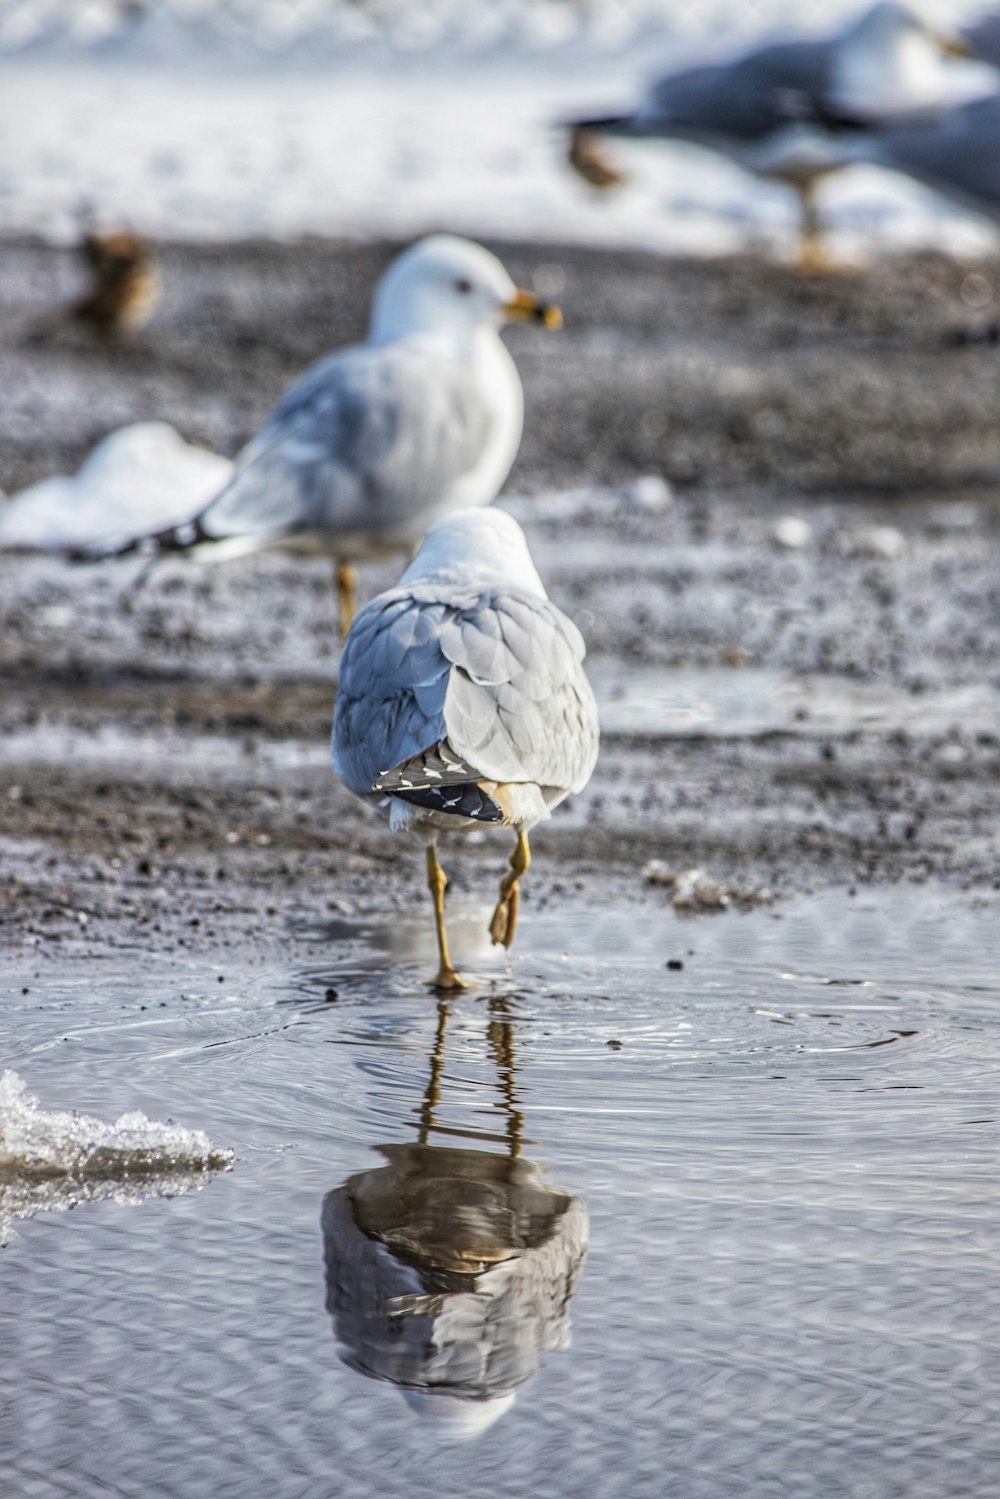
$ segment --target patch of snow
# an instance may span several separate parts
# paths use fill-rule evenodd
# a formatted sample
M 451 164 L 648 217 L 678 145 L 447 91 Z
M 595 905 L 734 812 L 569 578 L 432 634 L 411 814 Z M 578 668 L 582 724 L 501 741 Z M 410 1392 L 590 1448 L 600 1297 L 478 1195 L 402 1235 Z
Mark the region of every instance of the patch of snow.
M 252 68 L 207 74 L 190 67 L 95 61 L 0 63 L 0 133 L 18 147 L 7 153 L 0 174 L 0 233 L 35 233 L 55 242 L 75 242 L 85 207 L 103 224 L 129 226 L 157 238 L 194 241 L 304 236 L 409 238 L 441 228 L 477 237 L 618 246 L 664 253 L 709 255 L 763 248 L 790 255 L 795 247 L 797 207 L 792 192 L 749 177 L 723 158 L 683 143 L 609 142 L 627 180 L 621 188 L 597 192 L 568 168 L 561 120 L 626 105 L 637 98 L 652 55 L 671 53 L 666 35 L 661 49 L 649 46 L 641 59 L 590 52 L 566 61 L 512 60 L 500 49 L 490 60 L 452 60 L 432 49 L 417 60 L 385 56 L 309 70 Z M 820 196 L 834 256 L 857 259 L 886 248 L 934 244 L 975 261 L 995 247 L 995 230 L 915 184 L 871 166 L 857 165 L 825 181 Z
M 0 504 L 0 550 L 58 552 L 130 539 L 188 522 L 227 481 L 232 471 L 231 461 L 185 442 L 169 423 L 147 422 L 127 426 L 110 434 L 96 446 L 75 476 L 54 476 L 22 491 Z

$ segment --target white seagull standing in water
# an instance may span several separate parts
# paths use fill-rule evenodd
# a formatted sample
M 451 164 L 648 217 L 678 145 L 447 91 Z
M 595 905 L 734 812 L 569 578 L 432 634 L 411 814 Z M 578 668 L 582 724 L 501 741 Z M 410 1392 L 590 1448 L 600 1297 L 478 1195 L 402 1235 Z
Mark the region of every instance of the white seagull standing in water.
M 411 555 L 434 520 L 451 510 L 491 503 L 506 479 L 521 441 L 524 395 L 516 368 L 498 333 L 509 319 L 558 328 L 562 322 L 558 309 L 517 288 L 499 260 L 481 246 L 451 235 L 435 235 L 419 242 L 394 261 L 377 287 L 367 342 L 334 353 L 315 364 L 285 396 L 265 426 L 238 456 L 232 481 L 188 523 L 107 550 L 109 556 L 154 546 L 156 556 L 182 551 L 213 559 L 272 549 L 333 556 L 343 633 L 354 616 L 356 583 L 354 564 L 402 552 Z
M 574 624 L 549 602 L 519 526 L 505 511 L 464 511 L 438 520 L 398 585 L 372 600 L 354 619 L 341 658 L 333 735 L 333 765 L 351 792 L 376 802 L 394 830 L 412 830 L 426 840 L 428 885 L 433 896 L 440 963 L 435 988 L 464 987 L 450 960 L 444 921 L 445 876 L 437 859 L 436 840 L 441 831 L 495 825 L 513 829 L 517 839 L 489 928 L 493 941 L 509 948 L 514 938 L 518 907 L 518 881 L 530 865 L 528 834 L 560 801 L 586 787 L 597 759 L 598 710 L 583 669 L 584 643 Z

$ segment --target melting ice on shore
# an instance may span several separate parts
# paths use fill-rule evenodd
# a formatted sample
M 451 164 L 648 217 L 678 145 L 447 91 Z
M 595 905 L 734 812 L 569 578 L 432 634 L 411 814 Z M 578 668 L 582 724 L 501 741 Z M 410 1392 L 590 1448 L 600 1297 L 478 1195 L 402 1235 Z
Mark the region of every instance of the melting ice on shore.
M 233 469 L 229 460 L 184 441 L 178 432 L 165 422 L 141 422 L 122 427 L 105 437 L 93 450 L 75 475 L 50 477 L 11 497 L 0 506 L 0 550 L 54 552 L 127 541 L 189 521 L 227 482 Z
M 0 1073 L 0 1246 L 13 1236 L 13 1221 L 42 1211 L 65 1210 L 86 1201 L 105 1200 L 134 1204 L 146 1198 L 175 1196 L 205 1184 L 214 1173 L 231 1168 L 232 1151 L 215 1147 L 204 1132 L 149 1120 L 140 1112 L 125 1114 L 111 1123 L 73 1112 L 44 1112 L 15 1071 Z

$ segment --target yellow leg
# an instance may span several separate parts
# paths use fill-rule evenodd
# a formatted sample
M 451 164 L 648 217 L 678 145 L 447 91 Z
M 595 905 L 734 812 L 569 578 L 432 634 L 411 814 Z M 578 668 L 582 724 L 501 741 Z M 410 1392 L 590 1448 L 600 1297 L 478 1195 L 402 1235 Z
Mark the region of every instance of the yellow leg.
M 334 578 L 338 601 L 340 633 L 342 640 L 346 637 L 357 608 L 357 570 L 349 564 L 334 563 Z
M 491 1017 L 487 1031 L 490 1050 L 496 1065 L 507 1118 L 507 1135 L 510 1158 L 515 1160 L 521 1155 L 524 1125 L 524 1115 L 518 1104 L 515 1087 L 516 1064 L 513 1026 L 510 1019 L 506 998 L 499 996 L 492 996 L 489 1003 Z
M 530 853 L 527 834 L 520 829 L 514 851 L 510 857 L 510 872 L 503 877 L 500 886 L 500 897 L 491 920 L 489 930 L 493 943 L 509 949 L 514 941 L 519 905 L 519 894 L 518 881 L 527 871 L 530 865 Z
M 446 1030 L 450 1012 L 448 1001 L 444 997 L 438 996 L 438 1020 L 431 1060 L 431 1070 L 419 1115 L 420 1125 L 418 1140 L 419 1145 L 428 1145 L 430 1134 L 437 1128 L 435 1111 L 440 1101 L 445 1053 Z
M 816 274 L 829 268 L 829 260 L 823 244 L 822 233 L 816 199 L 816 182 L 810 180 L 796 185 L 801 211 L 798 269 L 804 274 Z
M 435 844 L 429 844 L 426 851 L 428 886 L 431 892 L 434 905 L 439 959 L 439 970 L 432 987 L 443 990 L 463 989 L 470 986 L 458 975 L 451 962 L 448 947 L 444 916 L 444 897 L 448 881 L 437 859 Z

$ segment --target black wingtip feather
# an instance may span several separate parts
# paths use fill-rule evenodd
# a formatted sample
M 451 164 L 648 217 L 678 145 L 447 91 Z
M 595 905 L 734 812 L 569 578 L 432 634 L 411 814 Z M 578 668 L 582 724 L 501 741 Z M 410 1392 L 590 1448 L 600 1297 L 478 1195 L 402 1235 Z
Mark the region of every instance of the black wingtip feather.
M 467 817 L 477 821 L 491 823 L 501 821 L 503 817 L 502 809 L 475 783 L 460 783 L 448 785 L 416 788 L 405 790 L 393 790 L 390 794 L 410 804 L 447 814 Z

